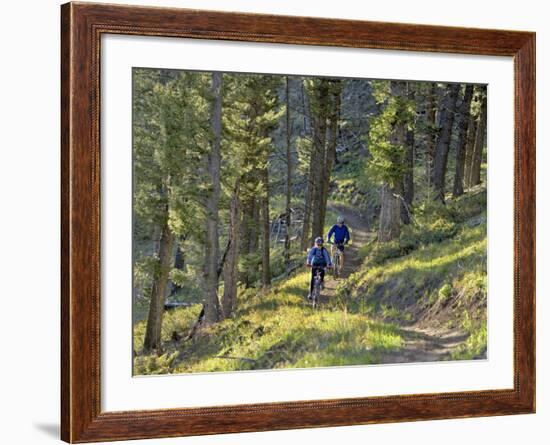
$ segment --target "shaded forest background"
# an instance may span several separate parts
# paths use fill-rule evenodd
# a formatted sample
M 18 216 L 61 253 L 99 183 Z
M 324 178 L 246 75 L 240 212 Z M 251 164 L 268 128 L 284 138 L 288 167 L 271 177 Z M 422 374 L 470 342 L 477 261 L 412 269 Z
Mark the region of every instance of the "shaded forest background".
M 486 86 L 468 84 L 195 72 L 135 68 L 133 72 L 133 241 L 134 372 L 138 374 L 352 364 L 470 358 L 483 358 L 486 353 L 486 191 L 485 183 L 487 100 Z M 349 214 L 357 229 L 367 233 L 354 247 L 350 269 L 321 310 L 314 313 L 306 304 L 307 276 L 300 268 L 315 237 L 325 235 L 339 212 Z

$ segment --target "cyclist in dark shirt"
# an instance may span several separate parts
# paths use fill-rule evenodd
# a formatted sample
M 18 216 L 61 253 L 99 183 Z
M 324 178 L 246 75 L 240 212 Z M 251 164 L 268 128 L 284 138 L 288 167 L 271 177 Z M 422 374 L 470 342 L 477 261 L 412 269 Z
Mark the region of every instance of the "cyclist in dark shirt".
M 349 230 L 345 224 L 345 220 L 343 216 L 337 216 L 337 222 L 329 231 L 327 237 L 327 242 L 332 244 L 331 239 L 334 236 L 334 244 L 341 252 L 341 264 L 343 268 L 344 262 L 344 246 L 351 240 Z M 331 247 L 331 255 L 332 253 L 332 245 Z

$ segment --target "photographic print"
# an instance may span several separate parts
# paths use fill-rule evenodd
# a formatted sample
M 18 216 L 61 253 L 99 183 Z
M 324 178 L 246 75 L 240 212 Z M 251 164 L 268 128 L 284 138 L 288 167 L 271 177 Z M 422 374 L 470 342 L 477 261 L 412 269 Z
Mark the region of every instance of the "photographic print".
M 133 68 L 133 92 L 133 375 L 173 374 L 487 359 L 487 85 L 389 79 L 346 78 Z

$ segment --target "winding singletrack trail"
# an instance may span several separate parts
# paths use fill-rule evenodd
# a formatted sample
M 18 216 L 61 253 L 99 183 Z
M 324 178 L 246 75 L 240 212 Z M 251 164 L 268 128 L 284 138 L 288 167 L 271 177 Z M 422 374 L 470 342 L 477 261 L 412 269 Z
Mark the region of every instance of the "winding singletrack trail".
M 340 281 L 346 278 L 360 267 L 361 261 L 358 253 L 358 249 L 369 241 L 368 228 L 366 221 L 366 217 L 359 212 L 346 205 L 332 202 L 328 202 L 328 208 L 332 211 L 341 215 L 345 218 L 345 223 L 349 229 L 352 242 L 345 249 L 345 257 L 344 266 L 342 270 L 342 275 L 338 280 L 334 279 L 333 271 L 327 271 L 325 278 L 325 288 L 322 293 L 321 300 L 321 304 L 325 303 L 335 295 L 337 286 Z
M 381 354 L 380 363 L 410 363 L 443 361 L 450 359 L 451 352 L 467 338 L 468 334 L 458 330 L 444 331 L 436 331 L 412 326 L 400 326 L 400 333 L 404 343 L 401 349 Z M 350 206 L 329 201 L 328 208 L 332 211 L 341 215 L 345 218 L 345 223 L 349 227 L 352 241 L 345 249 L 345 260 L 342 275 L 337 281 L 331 271 L 327 271 L 325 278 L 325 286 L 321 296 L 321 308 L 329 302 L 336 294 L 336 289 L 340 281 L 345 279 L 359 268 L 361 264 L 361 259 L 358 253 L 359 248 L 372 240 L 372 234 L 369 235 L 368 218 Z

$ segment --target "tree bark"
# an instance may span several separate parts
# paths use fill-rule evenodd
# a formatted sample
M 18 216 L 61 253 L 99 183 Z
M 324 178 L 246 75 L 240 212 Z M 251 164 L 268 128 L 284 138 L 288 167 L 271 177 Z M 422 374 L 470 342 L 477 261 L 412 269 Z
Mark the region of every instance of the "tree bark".
M 320 208 L 320 214 L 319 218 L 321 222 L 321 231 L 324 227 L 324 223 L 326 214 L 329 190 L 333 167 L 336 159 L 336 148 L 337 144 L 341 99 L 341 90 L 342 88 L 341 81 L 335 80 L 330 83 L 330 94 L 328 98 L 329 102 L 328 105 L 329 109 L 328 114 L 328 137 L 326 143 L 325 154 L 325 158 L 322 175 L 322 188 Z
M 387 242 L 397 238 L 400 236 L 400 217 L 401 201 L 393 189 L 388 184 L 383 184 L 381 192 L 381 208 L 379 221 L 378 242 Z
M 441 126 L 438 137 L 436 146 L 434 164 L 433 182 L 434 194 L 434 200 L 444 203 L 445 187 L 445 179 L 447 168 L 447 162 L 456 105 L 458 94 L 460 88 L 460 84 L 450 84 L 448 93 L 443 101 L 443 107 L 441 111 Z
M 313 188 L 312 177 L 314 165 L 312 164 L 314 163 L 313 152 L 310 155 L 308 174 L 306 180 L 306 189 L 304 199 L 304 214 L 302 228 L 301 246 L 302 250 L 307 249 L 309 245 L 311 229 L 311 215 Z
M 406 130 L 405 143 L 405 157 L 404 161 L 405 165 L 405 169 L 403 179 L 403 199 L 401 203 L 401 219 L 404 224 L 410 224 L 410 214 L 412 210 L 412 205 L 414 197 L 414 159 L 415 155 L 414 150 L 415 141 L 414 136 L 414 131 L 412 128 Z M 408 82 L 407 85 L 407 94 L 408 100 L 413 101 L 415 100 L 415 91 L 412 83 Z
M 481 177 L 480 173 L 483 149 L 485 144 L 485 135 L 487 119 L 487 99 L 485 95 L 482 99 L 479 121 L 476 132 L 476 136 L 472 158 L 472 161 L 470 171 L 469 185 L 474 186 L 481 183 Z
M 431 83 L 429 92 L 428 93 L 426 108 L 426 116 L 427 136 L 426 141 L 425 164 L 425 171 L 428 187 L 432 186 L 433 169 L 436 138 L 436 83 Z
M 211 184 L 207 199 L 206 212 L 207 216 L 206 225 L 205 254 L 205 315 L 204 320 L 207 325 L 219 321 L 220 313 L 218 294 L 218 278 L 219 236 L 218 232 L 219 214 L 220 180 L 220 174 L 221 154 L 220 150 L 222 122 L 222 73 L 215 71 L 212 75 L 212 85 L 211 89 L 212 101 L 211 121 L 212 135 L 211 151 L 208 157 L 208 171 Z
M 235 311 L 237 303 L 238 260 L 239 252 L 240 225 L 239 202 L 240 186 L 239 179 L 236 180 L 230 205 L 229 238 L 229 247 L 223 271 L 224 291 L 222 298 L 222 314 L 224 319 L 230 317 Z
M 163 316 L 166 291 L 172 259 L 172 254 L 174 237 L 168 225 L 167 221 L 168 217 L 166 208 L 166 220 L 161 230 L 161 236 L 159 244 L 159 259 L 158 268 L 155 273 L 152 289 L 145 337 L 144 342 L 144 350 L 149 352 L 155 350 L 160 354 L 162 350 L 161 338 L 162 328 L 162 320 Z
M 290 266 L 290 238 L 291 216 L 291 201 L 292 179 L 292 168 L 291 145 L 290 109 L 289 84 L 289 77 L 287 75 L 286 77 L 285 89 L 286 97 L 286 164 L 287 171 L 286 180 L 286 206 L 285 223 L 286 229 L 284 245 L 284 257 L 286 269 L 288 270 Z
M 260 209 L 262 233 L 262 285 L 264 288 L 269 286 L 271 283 L 270 258 L 270 229 L 269 206 L 269 191 L 267 159 L 266 160 L 266 164 L 262 171 L 262 181 L 264 186 L 264 190 L 259 202 L 261 202 Z
M 463 100 L 459 112 L 457 125 L 458 129 L 458 138 L 456 152 L 455 174 L 453 188 L 453 196 L 456 197 L 461 196 L 464 192 L 464 188 L 463 184 L 466 149 L 471 104 L 473 93 L 473 85 L 467 85 L 465 88 Z
M 323 189 L 326 178 L 326 150 L 327 128 L 327 104 L 329 92 L 328 84 L 329 80 L 321 79 L 314 92 L 315 98 L 315 109 L 312 113 L 311 119 L 313 124 L 313 168 L 311 180 L 313 187 L 312 212 L 312 233 L 311 244 L 313 244 L 315 238 L 323 235 L 324 223 L 322 216 Z
M 465 156 L 464 169 L 464 173 L 463 182 L 465 187 L 470 187 L 469 181 L 470 179 L 472 161 L 476 135 L 477 127 L 479 123 L 479 109 L 476 113 L 472 109 L 468 121 L 468 130 L 466 139 Z M 480 101 L 480 97 L 478 88 L 476 87 L 474 90 L 474 94 L 472 100 L 474 102 Z
M 385 242 L 398 238 L 400 235 L 401 213 L 403 185 L 403 177 L 395 179 L 393 184 L 383 184 L 381 192 L 381 207 L 379 224 L 378 241 Z M 390 144 L 394 147 L 401 147 L 405 146 L 406 140 L 406 125 L 404 121 L 397 119 L 393 126 L 389 139 Z M 403 98 L 406 96 L 406 83 L 402 81 L 391 81 L 390 85 L 392 97 Z M 393 162 L 399 163 L 403 163 L 403 158 L 397 159 Z

